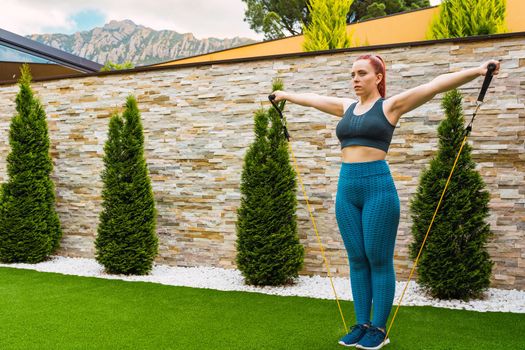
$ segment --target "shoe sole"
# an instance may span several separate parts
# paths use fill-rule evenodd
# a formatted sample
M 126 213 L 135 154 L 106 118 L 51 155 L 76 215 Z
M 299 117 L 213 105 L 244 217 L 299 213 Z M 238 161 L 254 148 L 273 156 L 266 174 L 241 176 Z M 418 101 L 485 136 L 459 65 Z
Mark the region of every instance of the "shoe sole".
M 386 340 L 377 346 L 375 347 L 366 347 L 358 344 L 355 346 L 357 349 L 374 350 L 378 350 L 382 348 L 384 346 L 390 343 L 390 341 L 388 337 Z
M 346 347 L 354 347 L 358 344 L 357 343 L 351 344 L 347 344 L 342 341 L 339 341 L 338 344 L 339 344 Z

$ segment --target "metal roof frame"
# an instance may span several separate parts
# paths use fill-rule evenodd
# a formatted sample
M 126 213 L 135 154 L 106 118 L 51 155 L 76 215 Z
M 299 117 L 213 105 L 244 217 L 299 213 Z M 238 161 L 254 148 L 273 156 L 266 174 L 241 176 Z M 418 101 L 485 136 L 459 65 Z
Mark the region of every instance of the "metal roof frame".
M 38 42 L 5 30 L 0 28 L 0 45 L 1 45 L 42 58 L 73 69 L 86 73 L 92 73 L 99 72 L 103 65 L 66 52 Z

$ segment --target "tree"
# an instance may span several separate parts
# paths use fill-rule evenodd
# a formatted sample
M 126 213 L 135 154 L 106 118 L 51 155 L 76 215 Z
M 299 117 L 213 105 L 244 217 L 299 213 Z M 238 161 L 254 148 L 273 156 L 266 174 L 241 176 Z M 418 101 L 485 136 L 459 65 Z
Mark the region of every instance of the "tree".
M 480 175 L 475 169 L 475 163 L 470 159 L 471 148 L 466 142 L 461 154 L 424 247 L 418 263 L 418 282 L 434 297 L 442 299 L 461 299 L 465 300 L 478 297 L 489 286 L 492 266 L 493 265 L 485 246 L 491 234 L 489 225 L 485 221 L 489 212 L 488 204 L 490 196 Z M 429 226 L 464 137 L 464 119 L 461 104 L 462 98 L 458 90 L 453 90 L 445 95 L 442 104 L 447 117 L 438 126 L 439 148 L 436 157 L 430 161 L 430 169 L 423 171 L 417 192 L 410 203 L 410 211 L 413 222 L 412 231 L 414 240 L 409 249 L 411 258 L 415 260 Z
M 255 113 L 255 139 L 246 153 L 241 178 L 241 204 L 237 211 L 237 236 L 236 247 L 237 251 L 236 262 L 248 285 L 278 285 L 291 283 L 303 265 L 304 249 L 300 242 L 297 234 L 296 211 L 297 204 L 296 193 L 296 174 L 290 164 L 287 143 L 283 130 L 283 125 L 277 112 L 272 108 L 268 111 L 261 109 Z M 273 83 L 273 90 L 279 90 L 283 88 L 281 80 Z M 285 101 L 281 101 L 280 108 L 284 107 Z
M 350 12 L 355 17 L 355 21 L 357 21 L 375 18 L 387 15 L 415 9 L 429 7 L 430 5 L 429 0 L 355 0 L 352 5 Z
M 266 40 L 281 38 L 287 36 L 301 34 L 302 30 L 301 23 L 309 23 L 308 15 L 307 0 L 242 0 L 247 6 L 244 21 L 249 23 L 251 29 L 258 33 L 264 33 Z
M 505 0 L 472 0 L 468 1 L 460 0 L 444 0 L 440 5 L 438 14 L 431 23 L 427 37 L 431 39 L 440 39 L 456 37 L 462 37 L 493 34 L 505 32 Z
M 16 262 L 37 263 L 45 260 L 48 256 L 59 248 L 62 233 L 58 216 L 55 210 L 55 203 L 54 184 L 50 177 L 53 170 L 53 166 L 49 151 L 50 144 L 45 111 L 39 100 L 34 96 L 30 85 L 32 77 L 28 65 L 24 64 L 21 69 L 21 76 L 19 80 L 20 90 L 16 98 L 16 114 L 11 122 L 9 136 L 11 151 L 7 157 L 7 169 L 8 181 L 1 186 L 0 213 L 0 260 L 4 262 Z
M 353 0 L 310 0 L 309 7 L 311 18 L 310 24 L 303 29 L 304 35 L 304 40 L 303 47 L 304 51 L 316 51 L 350 47 L 351 43 L 351 36 L 347 34 L 346 25 L 346 16 Z
M 137 103 L 133 96 L 128 96 L 126 103 L 125 110 L 122 117 L 116 113 L 110 118 L 108 138 L 105 144 L 104 164 L 105 168 L 102 173 L 103 189 L 102 196 L 103 201 L 97 237 L 95 242 L 96 250 L 96 259 L 105 267 L 107 272 L 118 274 L 146 274 L 151 270 L 154 259 L 158 251 L 158 239 L 155 232 L 156 222 L 156 213 L 151 184 L 144 155 L 144 135 Z

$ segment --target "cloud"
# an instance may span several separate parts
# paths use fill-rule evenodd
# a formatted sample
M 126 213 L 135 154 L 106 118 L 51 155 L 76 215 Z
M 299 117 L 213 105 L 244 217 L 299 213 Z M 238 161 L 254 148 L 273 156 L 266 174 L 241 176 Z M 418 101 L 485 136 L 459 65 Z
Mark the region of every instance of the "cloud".
M 75 0 L 71 1 L 61 0 L 2 0 L 2 10 L 0 14 L 0 26 L 5 29 L 23 35 L 48 32 L 49 28 L 58 29 L 62 28 L 63 32 L 69 32 L 79 30 L 79 24 L 75 22 L 74 16 L 82 11 L 95 10 L 108 21 L 129 19 L 138 24 L 158 30 L 166 29 L 184 33 L 190 32 L 199 38 L 209 37 L 228 38 L 239 36 L 262 39 L 262 35 L 253 32 L 247 23 L 243 21 L 245 5 L 241 0 L 162 0 L 146 2 L 142 0 L 128 0 L 124 2 L 115 0 Z
M 0 13 L 0 22 L 1 28 L 14 32 L 17 34 L 22 35 L 32 34 L 41 30 L 45 27 L 53 27 L 70 28 L 74 27 L 74 23 L 68 20 L 67 12 L 62 9 L 42 9 L 41 6 L 28 6 L 24 1 L 14 0 L 2 0 L 2 10 Z

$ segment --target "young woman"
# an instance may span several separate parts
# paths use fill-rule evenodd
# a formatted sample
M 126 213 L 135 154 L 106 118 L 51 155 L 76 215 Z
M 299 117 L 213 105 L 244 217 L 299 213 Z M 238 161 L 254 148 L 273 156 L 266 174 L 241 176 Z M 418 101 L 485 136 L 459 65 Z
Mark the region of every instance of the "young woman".
M 386 70 L 384 60 L 376 55 L 362 55 L 354 62 L 351 70 L 352 86 L 359 100 L 322 96 L 312 93 L 294 93 L 282 91 L 273 91 L 276 101 L 284 100 L 304 106 L 313 107 L 324 112 L 342 117 L 336 128 L 336 134 L 341 143 L 342 159 L 335 206 L 338 225 L 349 258 L 351 286 L 357 321 L 349 333 L 339 340 L 339 344 L 360 349 L 378 349 L 389 343 L 384 332 L 395 294 L 395 274 L 393 262 L 394 249 L 400 214 L 400 203 L 395 185 L 385 158 L 396 126 L 401 116 L 432 99 L 435 95 L 460 86 L 486 74 L 488 63 L 497 64 L 493 74 L 498 74 L 500 66 L 499 61 L 491 60 L 478 67 L 441 75 L 427 83 L 386 98 Z M 373 317 L 369 319 L 373 307 Z

